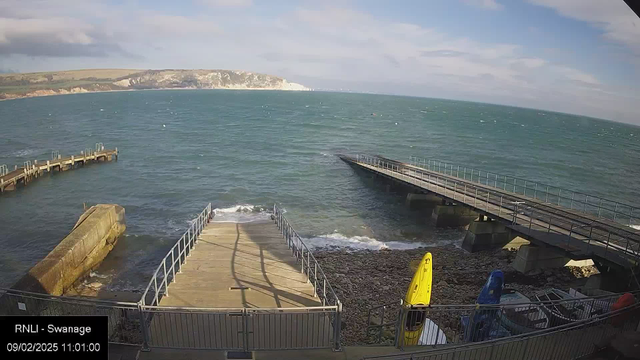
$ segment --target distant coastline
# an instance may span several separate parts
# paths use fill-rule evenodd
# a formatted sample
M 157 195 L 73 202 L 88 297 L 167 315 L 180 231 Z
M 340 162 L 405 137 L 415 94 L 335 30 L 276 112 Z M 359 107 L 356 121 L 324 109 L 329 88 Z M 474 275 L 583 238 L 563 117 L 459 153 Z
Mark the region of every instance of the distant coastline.
M 290 82 L 283 78 L 271 75 L 232 70 L 138 70 L 116 69 L 95 69 L 54 72 L 19 74 L 0 74 L 0 100 L 10 100 L 23 98 L 47 96 L 118 91 L 151 90 L 200 89 L 259 90 L 310 91 L 310 89 L 301 84 Z

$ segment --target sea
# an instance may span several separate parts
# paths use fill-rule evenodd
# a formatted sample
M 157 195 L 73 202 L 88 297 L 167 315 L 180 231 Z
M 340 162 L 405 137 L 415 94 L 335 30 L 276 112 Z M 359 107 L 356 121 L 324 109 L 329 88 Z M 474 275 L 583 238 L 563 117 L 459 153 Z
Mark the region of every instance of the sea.
M 632 204 L 640 203 L 640 127 L 575 115 L 479 103 L 423 98 L 349 93 L 221 90 L 167 90 L 81 94 L 0 101 L 0 164 L 22 166 L 24 161 L 50 158 L 53 151 L 69 156 L 102 142 L 106 148 L 119 148 L 118 162 L 91 165 L 81 169 L 45 176 L 21 189 L 0 195 L 0 287 L 11 286 L 67 235 L 87 205 L 114 203 L 125 207 L 127 230 L 113 251 L 87 281 L 103 281 L 111 290 L 138 291 L 145 286 L 157 264 L 190 224 L 191 220 L 210 202 L 216 210 L 215 221 L 247 222 L 266 218 L 274 203 L 285 209 L 287 218 L 311 247 L 348 250 L 409 249 L 424 246 L 460 245 L 464 229 L 437 229 L 429 222 L 429 214 L 406 206 L 404 194 L 386 191 L 384 184 L 356 171 L 338 158 L 336 154 L 376 154 L 403 161 L 418 156 L 529 179 Z

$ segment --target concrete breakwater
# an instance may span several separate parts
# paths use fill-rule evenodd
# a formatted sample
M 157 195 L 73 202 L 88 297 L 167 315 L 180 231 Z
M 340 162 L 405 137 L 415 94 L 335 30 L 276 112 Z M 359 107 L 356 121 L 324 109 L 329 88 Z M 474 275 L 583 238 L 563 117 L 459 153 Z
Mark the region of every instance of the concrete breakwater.
M 55 295 L 62 295 L 71 287 L 74 282 L 99 264 L 114 247 L 119 236 L 123 234 L 126 228 L 125 221 L 125 211 L 123 207 L 113 204 L 98 204 L 85 211 L 69 234 L 41 261 L 31 268 L 27 274 L 11 288 L 18 290 Z

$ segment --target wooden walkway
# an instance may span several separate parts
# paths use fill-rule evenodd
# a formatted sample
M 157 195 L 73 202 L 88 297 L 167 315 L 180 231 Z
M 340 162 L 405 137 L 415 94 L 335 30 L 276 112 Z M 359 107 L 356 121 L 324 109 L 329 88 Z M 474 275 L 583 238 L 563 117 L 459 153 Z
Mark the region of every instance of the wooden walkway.
M 436 194 L 451 203 L 464 205 L 483 215 L 501 222 L 530 240 L 540 242 L 563 251 L 567 256 L 575 259 L 596 258 L 610 264 L 630 268 L 636 267 L 640 258 L 640 231 L 607 219 L 599 218 L 590 214 L 543 202 L 532 197 L 507 191 L 503 189 L 474 182 L 381 157 L 358 157 L 340 156 L 344 161 L 371 172 L 396 180 L 423 191 Z
M 37 160 L 25 162 L 23 167 L 14 166 L 14 170 L 10 171 L 4 166 L 0 167 L 0 193 L 15 190 L 19 184 L 27 185 L 28 183 L 44 174 L 45 172 L 62 171 L 73 169 L 91 162 L 99 162 L 110 161 L 118 158 L 118 149 L 108 150 L 102 148 L 97 151 L 85 151 L 78 155 L 73 155 L 69 157 L 64 157 L 58 156 L 51 160 Z
M 168 286 L 168 296 L 164 296 L 160 302 L 160 306 L 214 308 L 282 308 L 316 306 L 322 306 L 318 298 L 314 296 L 313 287 L 307 280 L 283 239 L 282 235 L 272 221 L 244 223 L 212 222 L 206 225 L 190 255 L 173 282 Z

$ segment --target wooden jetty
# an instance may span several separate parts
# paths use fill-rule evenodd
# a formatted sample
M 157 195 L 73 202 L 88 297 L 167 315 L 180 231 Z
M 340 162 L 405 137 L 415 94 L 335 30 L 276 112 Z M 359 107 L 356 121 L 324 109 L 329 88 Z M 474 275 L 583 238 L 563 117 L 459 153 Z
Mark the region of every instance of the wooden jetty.
M 118 156 L 118 149 L 105 149 L 103 143 L 97 143 L 95 149 L 86 149 L 77 155 L 72 155 L 68 157 L 63 157 L 56 151 L 52 152 L 51 160 L 43 160 L 25 161 L 22 167 L 15 166 L 11 172 L 6 165 L 0 165 L 0 193 L 15 190 L 19 184 L 25 185 L 44 174 L 45 172 L 50 173 L 54 171 L 60 172 L 81 167 L 89 163 L 96 162 L 103 162 L 117 160 Z

